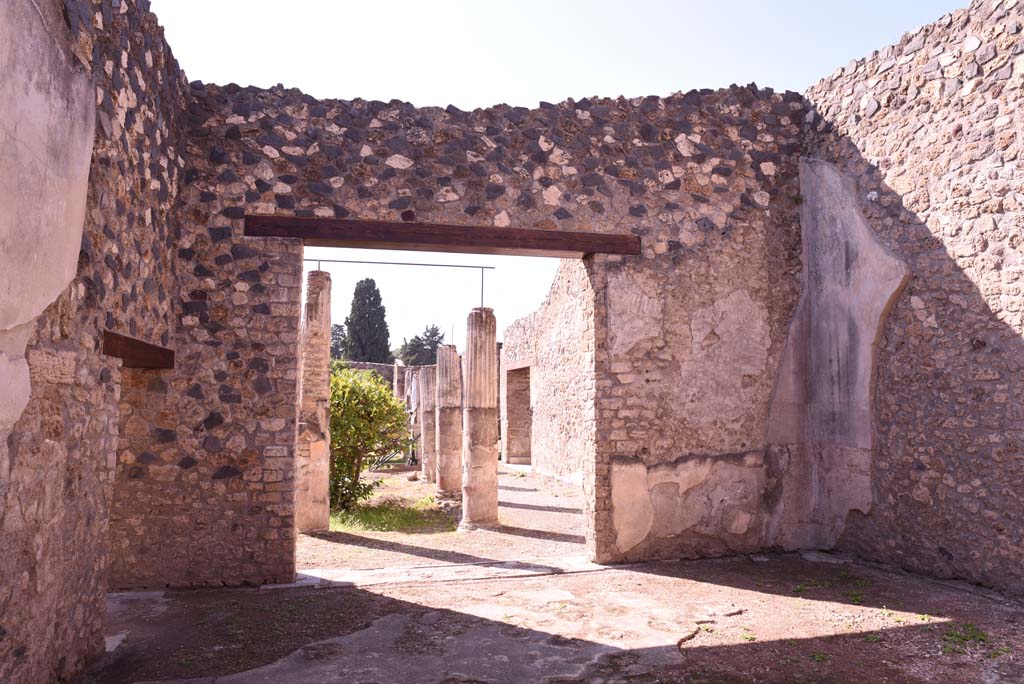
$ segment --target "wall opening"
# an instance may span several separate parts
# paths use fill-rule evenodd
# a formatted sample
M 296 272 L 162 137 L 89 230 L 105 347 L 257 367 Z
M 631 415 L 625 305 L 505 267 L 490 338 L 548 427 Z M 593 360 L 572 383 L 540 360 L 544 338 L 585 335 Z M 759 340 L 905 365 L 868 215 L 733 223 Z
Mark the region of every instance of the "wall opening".
M 505 445 L 504 454 L 507 463 L 513 465 L 527 465 L 531 463 L 531 442 L 532 420 L 531 385 L 530 366 L 519 368 L 511 368 L 506 371 L 504 401 L 507 406 L 507 427 L 504 436 Z

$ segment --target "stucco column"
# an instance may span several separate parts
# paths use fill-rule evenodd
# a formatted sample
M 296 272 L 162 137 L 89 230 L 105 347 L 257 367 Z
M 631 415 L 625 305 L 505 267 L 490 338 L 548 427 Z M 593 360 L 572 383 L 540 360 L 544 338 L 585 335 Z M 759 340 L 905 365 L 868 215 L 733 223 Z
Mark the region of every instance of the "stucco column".
M 436 468 L 435 455 L 436 451 L 435 434 L 436 371 L 435 366 L 425 366 L 419 370 L 419 396 L 420 452 L 421 474 L 426 482 L 434 482 L 436 478 Z
M 296 459 L 295 494 L 295 525 L 301 532 L 324 530 L 329 528 L 329 460 L 330 336 L 331 328 L 330 307 L 331 277 L 326 271 L 310 271 L 307 276 L 307 296 L 301 336 L 301 379 L 298 444 Z
M 438 497 L 453 498 L 461 495 L 462 469 L 462 379 L 460 358 L 454 345 L 440 345 L 437 350 L 436 387 L 435 452 L 437 493 Z
M 460 529 L 467 530 L 498 525 L 498 500 L 497 477 L 499 446 L 496 323 L 493 311 L 488 308 L 475 308 L 470 312 L 467 323 L 467 341 L 464 359 L 464 385 L 462 471 L 462 518 Z

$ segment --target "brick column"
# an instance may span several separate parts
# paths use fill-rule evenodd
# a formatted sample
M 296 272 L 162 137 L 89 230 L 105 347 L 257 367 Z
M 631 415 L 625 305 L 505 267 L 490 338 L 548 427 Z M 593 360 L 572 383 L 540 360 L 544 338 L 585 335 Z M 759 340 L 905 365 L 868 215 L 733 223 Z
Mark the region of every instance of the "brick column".
M 460 529 L 465 530 L 498 525 L 498 500 L 497 477 L 499 447 L 498 414 L 496 323 L 492 309 L 475 307 L 470 313 L 467 323 L 467 341 L 464 362 L 464 372 L 462 514 Z
M 307 277 L 307 293 L 304 318 L 301 333 L 301 387 L 296 464 L 295 499 L 295 528 L 302 532 L 324 530 L 329 528 L 329 452 L 330 448 L 329 415 L 330 333 L 331 329 L 330 306 L 331 278 L 326 271 L 310 271 Z
M 437 351 L 436 382 L 436 410 L 435 430 L 436 442 L 436 473 L 437 493 L 438 497 L 453 498 L 461 495 L 462 470 L 462 382 L 460 358 L 454 345 L 440 345 Z
M 435 410 L 436 394 L 436 366 L 424 366 L 419 371 L 419 396 L 420 454 L 421 474 L 426 482 L 434 482 L 436 478 Z

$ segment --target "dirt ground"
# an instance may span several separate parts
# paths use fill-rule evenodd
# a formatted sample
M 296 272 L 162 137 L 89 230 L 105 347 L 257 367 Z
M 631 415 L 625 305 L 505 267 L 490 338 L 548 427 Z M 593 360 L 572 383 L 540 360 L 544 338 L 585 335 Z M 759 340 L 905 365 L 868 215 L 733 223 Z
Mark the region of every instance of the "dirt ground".
M 928 579 L 827 554 L 789 554 L 602 567 L 574 560 L 583 553 L 578 498 L 572 488 L 535 476 L 501 475 L 502 524 L 517 532 L 364 532 L 302 538 L 299 549 L 304 570 L 296 587 L 124 593 L 110 596 L 109 653 L 80 684 L 194 680 L 203 684 L 386 684 L 398 683 L 705 684 L 986 683 L 1024 683 L 1024 603 L 962 583 Z M 421 499 L 428 486 L 394 476 L 381 495 Z

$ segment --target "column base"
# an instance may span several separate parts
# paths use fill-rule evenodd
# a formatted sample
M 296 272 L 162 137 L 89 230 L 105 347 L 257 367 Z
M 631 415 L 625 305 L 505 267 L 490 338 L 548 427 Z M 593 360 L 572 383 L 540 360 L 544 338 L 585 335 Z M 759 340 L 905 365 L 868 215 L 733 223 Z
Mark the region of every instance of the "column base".
M 500 523 L 496 522 L 490 523 L 474 523 L 462 521 L 457 528 L 457 532 L 470 532 L 478 530 L 493 530 L 500 527 Z

